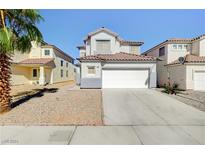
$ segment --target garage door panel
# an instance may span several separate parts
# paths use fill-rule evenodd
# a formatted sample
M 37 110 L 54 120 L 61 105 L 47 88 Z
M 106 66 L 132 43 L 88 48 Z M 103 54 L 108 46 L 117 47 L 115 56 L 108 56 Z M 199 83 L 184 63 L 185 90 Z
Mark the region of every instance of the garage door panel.
M 195 72 L 194 75 L 194 90 L 205 90 L 205 72 L 201 71 L 202 72 L 198 71 L 200 72 Z
M 148 70 L 103 70 L 102 73 L 102 87 L 105 88 L 148 88 L 149 75 Z

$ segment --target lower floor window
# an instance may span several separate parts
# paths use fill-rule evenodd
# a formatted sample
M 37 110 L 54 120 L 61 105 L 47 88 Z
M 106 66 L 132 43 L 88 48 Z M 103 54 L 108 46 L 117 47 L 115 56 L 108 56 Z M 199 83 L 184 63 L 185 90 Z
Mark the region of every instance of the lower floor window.
M 68 71 L 66 71 L 66 77 L 68 77 Z
M 33 76 L 33 77 L 37 77 L 37 69 L 33 69 L 33 74 L 32 72 Z
M 61 70 L 61 77 L 63 77 L 63 70 Z
M 93 66 L 88 66 L 88 74 L 95 74 L 96 72 L 95 67 Z

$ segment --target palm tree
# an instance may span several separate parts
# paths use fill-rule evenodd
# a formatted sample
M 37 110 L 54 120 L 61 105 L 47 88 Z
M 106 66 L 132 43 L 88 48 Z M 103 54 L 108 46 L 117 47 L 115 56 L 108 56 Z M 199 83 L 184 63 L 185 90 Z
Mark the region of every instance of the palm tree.
M 10 92 L 10 83 L 9 85 L 11 71 L 10 73 L 11 58 L 14 51 L 19 51 L 23 53 L 25 52 L 29 52 L 32 46 L 31 41 L 41 42 L 43 40 L 41 32 L 38 29 L 36 25 L 39 22 L 44 19 L 42 17 L 37 10 L 10 9 L 0 9 L 0 113 L 7 111 L 10 109 L 10 103 L 11 99 Z

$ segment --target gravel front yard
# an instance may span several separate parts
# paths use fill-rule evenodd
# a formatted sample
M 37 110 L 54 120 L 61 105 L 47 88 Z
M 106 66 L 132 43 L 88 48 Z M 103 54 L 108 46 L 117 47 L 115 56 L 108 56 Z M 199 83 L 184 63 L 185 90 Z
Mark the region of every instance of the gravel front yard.
M 0 115 L 0 125 L 103 125 L 102 118 L 102 113 L 101 90 L 81 90 L 77 88 L 71 88 L 70 85 L 65 85 L 57 88 L 52 87 L 44 89 L 39 93 L 24 100 L 17 103 L 17 106 L 10 111 L 4 114 Z

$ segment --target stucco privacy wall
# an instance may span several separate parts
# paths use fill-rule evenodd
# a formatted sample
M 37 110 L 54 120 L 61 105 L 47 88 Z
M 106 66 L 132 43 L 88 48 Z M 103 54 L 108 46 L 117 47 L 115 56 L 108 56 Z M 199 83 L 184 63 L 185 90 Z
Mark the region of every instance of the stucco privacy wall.
M 30 79 L 31 75 L 30 76 L 31 69 L 28 67 L 21 67 L 13 65 L 11 67 L 11 73 L 12 71 L 11 78 L 11 85 L 15 85 L 28 84 L 30 83 Z
M 112 68 L 129 69 L 149 69 L 150 71 L 150 87 L 156 87 L 156 63 L 119 63 L 102 63 L 102 64 L 99 62 L 85 62 L 81 63 L 81 87 L 88 87 L 92 86 L 92 88 L 101 88 L 102 84 L 102 69 Z M 96 70 L 96 74 L 95 75 L 91 75 L 87 73 L 88 71 L 88 67 L 91 66 L 95 66 Z
M 198 64 L 190 65 L 192 64 L 187 64 L 186 67 L 186 79 L 187 89 L 194 89 L 194 72 L 197 71 L 205 71 L 205 64 L 201 65 L 203 64 Z
M 168 80 L 167 80 L 168 78 L 167 73 L 167 69 L 164 65 L 168 64 L 167 63 L 168 51 L 168 44 L 164 46 L 165 48 L 165 54 L 164 56 L 160 56 L 160 57 L 159 56 L 159 49 L 161 46 L 155 49 L 151 52 L 147 53 L 148 56 L 158 57 L 160 58 L 160 59 L 162 60 L 157 61 L 157 66 L 156 64 L 157 70 L 157 84 L 161 86 L 165 84 L 165 82 L 166 84 Z
M 175 83 L 179 84 L 179 88 L 181 89 L 185 89 L 187 88 L 186 85 L 186 65 L 175 65 L 171 66 L 167 66 L 167 73 L 168 73 L 170 78 L 171 84 Z

